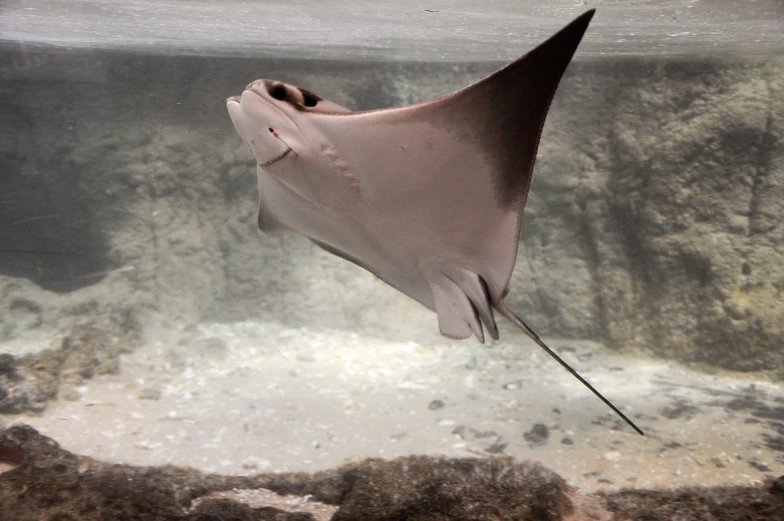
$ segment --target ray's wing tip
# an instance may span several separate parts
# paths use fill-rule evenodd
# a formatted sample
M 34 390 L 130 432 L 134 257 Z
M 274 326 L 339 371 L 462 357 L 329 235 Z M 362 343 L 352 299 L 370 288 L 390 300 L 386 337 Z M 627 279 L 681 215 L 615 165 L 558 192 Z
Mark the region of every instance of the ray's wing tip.
M 566 26 L 567 28 L 573 26 L 578 25 L 582 25 L 586 26 L 589 24 L 596 12 L 596 8 L 591 8 L 575 18 Z
M 576 18 L 570 25 L 577 26 L 581 27 L 581 32 L 584 33 L 592 20 L 596 12 L 596 9 L 591 9 Z
M 586 19 L 588 22 L 593 17 L 596 12 L 596 8 L 590 8 L 577 18 L 580 19 Z
M 593 8 L 588 10 L 574 19 L 554 35 L 554 37 L 565 34 L 575 35 L 579 41 L 589 25 L 596 12 L 596 8 Z
M 544 57 L 549 60 L 554 59 L 565 68 L 572 59 L 585 34 L 590 23 L 595 13 L 595 9 L 590 9 L 574 19 L 570 22 L 534 48 L 526 54 L 520 57 L 514 64 L 524 63 L 537 57 Z

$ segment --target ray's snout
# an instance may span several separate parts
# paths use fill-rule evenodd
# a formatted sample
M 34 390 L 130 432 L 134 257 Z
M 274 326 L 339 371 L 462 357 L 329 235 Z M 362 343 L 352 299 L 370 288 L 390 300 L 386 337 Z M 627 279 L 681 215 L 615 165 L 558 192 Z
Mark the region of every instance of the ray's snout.
M 296 126 L 285 113 L 268 98 L 265 80 L 255 80 L 240 95 L 228 97 L 226 102 L 229 115 L 237 132 L 249 148 L 260 167 L 266 168 L 289 156 L 292 151 L 291 145 L 297 143 L 296 132 Z

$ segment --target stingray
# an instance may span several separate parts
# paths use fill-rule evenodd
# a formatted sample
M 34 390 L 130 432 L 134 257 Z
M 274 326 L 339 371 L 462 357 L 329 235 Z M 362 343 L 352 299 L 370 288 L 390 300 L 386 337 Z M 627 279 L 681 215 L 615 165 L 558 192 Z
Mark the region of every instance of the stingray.
M 461 90 L 434 100 L 404 107 L 354 112 L 300 87 L 262 78 L 249 84 L 241 96 L 228 97 L 227 106 L 232 122 L 257 161 L 259 203 L 258 224 L 262 231 L 288 230 L 304 235 L 323 249 L 364 268 L 388 284 L 436 312 L 441 333 L 457 340 L 473 335 L 483 343 L 485 328 L 493 339 L 499 339 L 494 310 L 509 320 L 568 370 L 641 435 L 642 431 L 558 356 L 504 303 L 517 255 L 523 212 L 532 178 L 536 153 L 547 112 L 560 80 L 593 16 L 591 9 L 533 50 L 487 77 Z

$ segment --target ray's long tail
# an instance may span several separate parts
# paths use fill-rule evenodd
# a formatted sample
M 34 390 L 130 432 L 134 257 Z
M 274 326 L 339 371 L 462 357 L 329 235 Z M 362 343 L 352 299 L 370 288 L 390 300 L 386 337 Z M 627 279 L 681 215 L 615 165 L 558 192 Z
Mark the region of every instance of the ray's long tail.
M 600 399 L 640 435 L 644 435 L 644 432 L 631 420 L 598 391 L 587 381 L 541 340 L 539 336 L 532 330 L 513 312 L 508 308 L 502 298 L 494 307 L 498 312 L 515 325 L 536 343 L 570 373 Z

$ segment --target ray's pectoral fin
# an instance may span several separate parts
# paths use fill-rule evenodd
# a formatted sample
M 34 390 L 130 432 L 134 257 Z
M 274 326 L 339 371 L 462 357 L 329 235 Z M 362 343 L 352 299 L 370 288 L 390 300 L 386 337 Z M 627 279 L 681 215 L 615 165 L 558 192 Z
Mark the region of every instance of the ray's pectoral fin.
M 561 365 L 571 374 L 601 400 L 639 434 L 644 435 L 642 430 L 588 382 L 540 339 L 540 337 L 532 330 L 513 312 L 508 307 L 502 298 L 494 307 L 503 316 L 514 324 Z
M 439 272 L 427 279 L 433 295 L 441 333 L 452 338 L 466 338 L 473 334 L 480 342 L 484 342 L 483 323 L 493 339 L 498 340 L 499 336 L 497 326 L 493 314 L 491 301 L 484 280 L 474 272 L 461 268 L 452 268 Z

